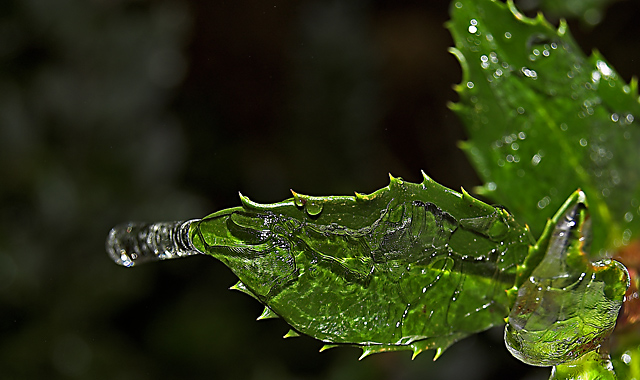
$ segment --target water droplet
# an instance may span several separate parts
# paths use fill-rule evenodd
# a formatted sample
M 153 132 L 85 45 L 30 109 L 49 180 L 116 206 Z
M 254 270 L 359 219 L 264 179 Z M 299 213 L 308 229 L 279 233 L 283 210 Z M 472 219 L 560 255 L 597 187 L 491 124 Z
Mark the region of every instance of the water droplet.
M 322 212 L 323 208 L 323 204 L 317 201 L 307 201 L 305 207 L 306 212 L 311 216 L 316 216 L 320 214 Z
M 541 160 L 541 156 L 539 154 L 535 154 L 532 158 L 531 162 L 533 166 L 537 166 L 540 162 Z
M 478 30 L 478 28 L 474 25 L 470 25 L 468 28 L 468 32 L 472 34 L 475 34 Z
M 491 191 L 495 191 L 497 187 L 495 183 L 493 182 L 489 182 L 485 185 L 487 189 L 487 190 Z
M 623 355 L 622 353 L 621 359 L 625 364 L 629 365 L 631 362 L 632 357 L 631 359 L 630 351 L 626 351 Z
M 626 119 L 627 124 L 629 124 L 633 123 L 634 119 L 635 119 L 633 115 L 632 114 L 628 114 L 625 119 Z
M 523 107 L 518 107 L 517 110 L 518 114 L 524 114 L 525 110 Z
M 585 21 L 592 26 L 593 26 L 599 23 L 602 19 L 602 13 L 598 10 L 595 8 L 589 8 L 584 12 L 583 16 Z
M 617 113 L 613 113 L 612 115 L 611 113 L 611 120 L 614 122 L 618 122 L 619 118 L 618 114 Z
M 546 196 L 539 201 L 538 200 L 537 206 L 539 209 L 543 209 L 548 206 L 551 200 L 552 199 L 548 196 Z
M 632 221 L 634 217 L 632 213 L 631 212 L 627 212 L 624 217 L 624 218 L 626 222 L 630 222 Z
M 510 39 L 512 36 L 510 32 L 505 32 L 504 36 L 505 36 L 506 39 Z
M 582 147 L 586 147 L 588 143 L 586 139 L 585 138 L 581 138 L 583 139 L 580 139 L 579 143 Z
M 463 4 L 460 2 L 456 2 L 455 5 L 455 7 L 459 9 L 463 7 Z
M 525 76 L 533 79 L 537 79 L 537 72 L 526 67 L 522 67 L 521 70 L 521 71 Z
M 468 81 L 466 84 L 466 86 L 470 89 L 472 89 L 474 87 L 474 83 L 472 81 Z
M 568 125 L 565 123 L 561 123 L 560 127 L 562 131 L 567 131 L 568 129 Z
M 518 136 L 520 140 L 525 140 L 526 138 L 526 133 L 522 131 L 518 133 Z
M 514 142 L 514 143 L 511 144 L 511 149 L 515 151 L 517 151 L 519 148 L 519 144 Z

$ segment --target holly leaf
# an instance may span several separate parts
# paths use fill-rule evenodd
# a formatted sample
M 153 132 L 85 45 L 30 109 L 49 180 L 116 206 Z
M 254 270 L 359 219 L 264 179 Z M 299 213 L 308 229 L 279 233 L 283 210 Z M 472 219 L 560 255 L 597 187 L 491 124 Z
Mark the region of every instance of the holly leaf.
M 580 187 L 590 199 L 594 230 L 592 252 L 601 254 L 607 249 L 627 244 L 640 233 L 640 149 L 640 130 L 635 119 L 640 113 L 636 80 L 627 85 L 598 52 L 586 57 L 569 34 L 566 23 L 561 22 L 558 28 L 551 25 L 540 14 L 536 19 L 527 18 L 516 9 L 511 0 L 506 3 L 488 0 L 461 0 L 453 3 L 449 28 L 456 42 L 452 52 L 458 57 L 463 69 L 463 82 L 456 87 L 461 101 L 451 106 L 465 122 L 470 139 L 461 144 L 485 182 L 480 192 L 505 206 L 530 226 L 535 236 L 540 234 L 547 220 L 569 194 Z
M 505 209 L 488 205 L 473 198 L 465 192 L 458 193 L 443 187 L 425 176 L 423 183 L 414 184 L 392 177 L 390 185 L 369 195 L 314 197 L 294 193 L 292 198 L 273 204 L 258 204 L 241 195 L 242 206 L 217 212 L 191 224 L 189 235 L 194 248 L 223 261 L 241 280 L 233 287 L 254 297 L 266 306 L 262 318 L 280 316 L 295 329 L 289 336 L 302 333 L 324 341 L 329 346 L 345 344 L 362 346 L 364 356 L 378 352 L 412 349 L 415 355 L 426 349 L 436 349 L 438 356 L 450 345 L 466 336 L 503 323 L 511 305 L 506 290 L 513 287 L 518 263 L 522 263 L 532 242 L 527 228 L 519 226 Z

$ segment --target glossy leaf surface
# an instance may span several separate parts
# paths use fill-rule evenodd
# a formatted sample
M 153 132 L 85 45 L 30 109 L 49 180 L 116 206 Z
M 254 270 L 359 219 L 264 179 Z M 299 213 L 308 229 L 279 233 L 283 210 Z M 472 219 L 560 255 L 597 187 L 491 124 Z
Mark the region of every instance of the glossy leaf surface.
M 615 260 L 607 259 L 591 263 L 582 249 L 589 237 L 590 223 L 584 193 L 578 191 L 572 195 L 549 223 L 538 243 L 532 247 L 531 254 L 527 259 L 526 267 L 536 265 L 529 275 L 525 272 L 524 279 L 518 288 L 517 300 L 510 313 L 505 331 L 505 342 L 510 352 L 516 357 L 527 364 L 541 366 L 559 365 L 575 361 L 585 353 L 596 350 L 612 332 L 626 291 L 629 285 L 629 276 L 625 267 Z
M 463 67 L 463 82 L 457 86 L 461 101 L 451 107 L 460 115 L 467 126 L 470 139 L 462 145 L 485 182 L 484 193 L 505 206 L 530 226 L 534 235 L 540 235 L 547 219 L 577 187 L 583 189 L 590 201 L 593 224 L 598 230 L 593 239 L 593 253 L 598 254 L 604 249 L 626 244 L 639 233 L 640 179 L 640 132 L 636 120 L 640 115 L 636 82 L 626 85 L 608 62 L 596 52 L 590 58 L 584 55 L 571 37 L 565 23 L 561 22 L 558 28 L 551 25 L 541 16 L 531 20 L 518 12 L 511 1 L 505 3 L 489 0 L 462 0 L 453 2 L 449 27 L 457 46 L 453 51 Z
M 412 184 L 392 177 L 390 185 L 369 195 L 318 197 L 305 196 L 295 193 L 293 198 L 274 204 L 261 205 L 242 197 L 242 207 L 223 210 L 192 224 L 190 234 L 194 247 L 221 260 L 241 279 L 235 287 L 251 295 L 266 305 L 265 314 L 280 316 L 297 331 L 329 343 L 362 345 L 365 356 L 371 353 L 404 349 L 418 353 L 426 349 L 438 349 L 438 354 L 460 338 L 502 323 L 509 310 L 509 300 L 505 291 L 513 286 L 518 265 L 526 256 L 531 239 L 527 229 L 519 226 L 506 210 L 492 207 L 469 196 L 448 190 L 426 177 L 421 184 Z

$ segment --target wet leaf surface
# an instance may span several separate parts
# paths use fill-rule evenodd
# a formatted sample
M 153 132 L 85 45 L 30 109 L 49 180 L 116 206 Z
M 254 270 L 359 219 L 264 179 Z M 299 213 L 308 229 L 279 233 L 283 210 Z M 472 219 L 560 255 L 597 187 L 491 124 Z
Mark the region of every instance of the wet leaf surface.
M 217 212 L 192 225 L 190 235 L 195 248 L 222 260 L 241 280 L 234 288 L 251 295 L 267 306 L 263 317 L 280 316 L 296 330 L 331 344 L 350 344 L 363 346 L 363 356 L 383 351 L 412 350 L 415 355 L 426 349 L 438 349 L 437 355 L 456 341 L 468 335 L 502 323 L 510 307 L 506 291 L 514 285 L 517 266 L 526 256 L 531 239 L 527 229 L 518 225 L 506 210 L 489 206 L 464 193 L 460 194 L 443 187 L 426 177 L 421 184 L 412 184 L 392 177 L 390 185 L 369 195 L 314 197 L 293 193 L 293 198 L 274 204 L 257 204 L 242 196 L 243 206 Z
M 595 51 L 589 58 L 583 54 L 570 35 L 565 23 L 561 22 L 557 29 L 542 18 L 527 19 L 512 4 L 486 0 L 453 2 L 452 19 L 448 25 L 457 45 L 453 51 L 463 67 L 463 82 L 457 86 L 461 101 L 451 106 L 466 123 L 470 139 L 461 144 L 485 182 L 482 192 L 505 206 L 530 226 L 534 235 L 539 235 L 547 219 L 577 187 L 583 189 L 590 200 L 594 231 L 592 252 L 597 255 L 608 249 L 629 243 L 639 232 L 640 195 L 639 191 L 640 133 L 636 119 L 640 114 L 636 82 L 625 84 L 609 63 Z

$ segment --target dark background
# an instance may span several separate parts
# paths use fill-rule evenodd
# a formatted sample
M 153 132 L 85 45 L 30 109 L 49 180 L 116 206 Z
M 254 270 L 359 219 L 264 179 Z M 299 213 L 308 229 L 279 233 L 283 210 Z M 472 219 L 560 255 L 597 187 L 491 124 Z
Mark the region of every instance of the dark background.
M 369 193 L 388 184 L 388 172 L 414 182 L 421 179 L 420 169 L 447 187 L 472 189 L 481 182 L 455 143 L 465 137 L 459 121 L 445 105 L 457 98 L 451 86 L 461 80 L 460 66 L 446 49 L 454 43 L 443 25 L 448 18 L 448 1 L 204 1 L 13 0 L 0 2 L 0 376 L 4 379 L 386 379 L 484 379 L 507 378 L 546 379 L 550 370 L 523 366 L 506 352 L 499 327 L 454 345 L 435 364 L 428 352 L 411 361 L 409 352 L 373 356 L 358 362 L 359 349 L 346 348 L 317 353 L 322 344 L 310 338 L 280 339 L 288 329 L 281 320 L 254 321 L 263 308 L 248 296 L 226 290 L 236 279 L 222 264 L 208 257 L 194 257 L 127 269 L 112 264 L 104 249 L 104 240 L 111 226 L 129 220 L 185 220 L 239 204 L 238 191 L 260 202 L 274 202 L 290 197 L 289 188 L 310 195 Z M 595 27 L 571 19 L 571 29 L 587 52 L 596 46 L 627 81 L 638 71 L 638 2 L 623 1 L 612 4 L 601 24 Z

